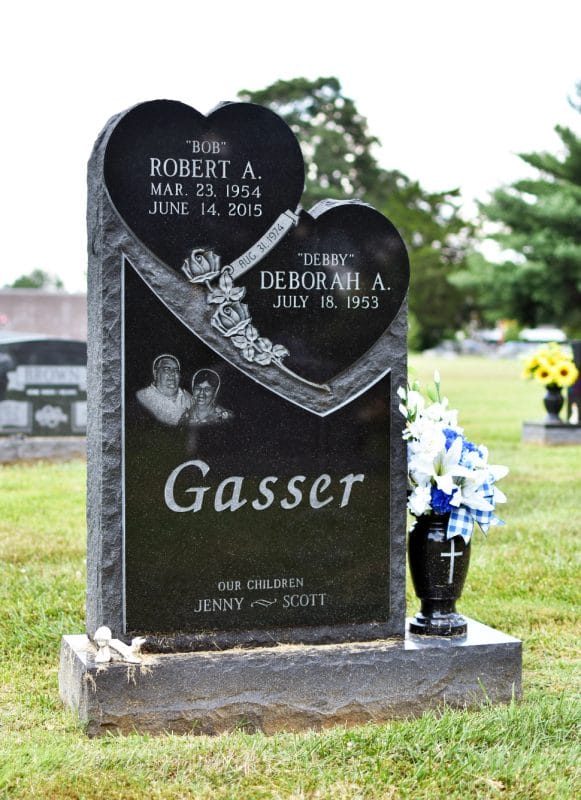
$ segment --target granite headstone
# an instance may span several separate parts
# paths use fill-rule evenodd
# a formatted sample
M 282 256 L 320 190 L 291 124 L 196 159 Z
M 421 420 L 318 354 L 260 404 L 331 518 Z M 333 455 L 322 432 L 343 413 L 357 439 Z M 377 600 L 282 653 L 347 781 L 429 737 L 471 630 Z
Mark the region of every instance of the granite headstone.
M 269 110 L 248 104 L 225 104 L 206 117 L 179 102 L 155 101 L 137 106 L 110 120 L 95 146 L 89 169 L 88 575 L 87 636 L 63 636 L 59 676 L 60 695 L 93 734 L 129 731 L 219 733 L 241 725 L 269 733 L 408 716 L 440 704 L 463 706 L 510 699 L 520 694 L 521 643 L 470 620 L 467 636 L 448 641 L 404 635 L 406 460 L 396 389 L 406 381 L 406 298 L 409 270 L 405 246 L 393 225 L 374 209 L 360 202 L 325 201 L 305 212 L 300 205 L 305 172 L 300 147 L 288 126 Z
M 153 100 L 111 119 L 96 143 L 89 169 L 89 325 L 88 632 L 106 623 L 117 636 L 144 635 L 153 650 L 189 650 L 280 642 L 323 642 L 374 639 L 404 633 L 405 458 L 396 390 L 406 379 L 406 295 L 410 270 L 405 245 L 387 218 L 363 203 L 324 201 L 307 212 L 300 207 L 305 171 L 299 144 L 287 124 L 269 110 L 252 104 L 224 103 L 207 117 L 180 102 Z
M 39 437 L 83 436 L 86 430 L 86 374 L 87 348 L 85 342 L 27 335 L 15 334 L 4 335 L 0 342 L 0 436 L 12 436 L 16 434 Z

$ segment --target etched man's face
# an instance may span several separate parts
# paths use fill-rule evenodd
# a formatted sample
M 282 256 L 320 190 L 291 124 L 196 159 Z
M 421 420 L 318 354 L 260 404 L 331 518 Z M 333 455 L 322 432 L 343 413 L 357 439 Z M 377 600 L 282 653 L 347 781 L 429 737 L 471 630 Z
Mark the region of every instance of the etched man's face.
M 166 358 L 161 359 L 156 368 L 154 382 L 156 387 L 164 396 L 173 397 L 177 394 L 179 386 L 180 371 L 176 363 L 172 359 Z
M 211 384 L 206 380 L 195 386 L 193 390 L 193 395 L 196 406 L 205 408 L 212 404 L 214 397 L 215 391 Z

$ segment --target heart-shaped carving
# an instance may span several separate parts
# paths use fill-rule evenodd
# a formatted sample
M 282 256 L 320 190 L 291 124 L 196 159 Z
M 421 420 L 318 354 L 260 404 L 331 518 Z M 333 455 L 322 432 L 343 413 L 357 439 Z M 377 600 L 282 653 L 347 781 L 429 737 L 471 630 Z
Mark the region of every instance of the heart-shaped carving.
M 326 201 L 317 205 L 310 214 L 302 213 L 298 225 L 263 258 L 246 271 L 226 265 L 219 274 L 215 267 L 220 261 L 219 242 L 204 251 L 205 274 L 211 276 L 204 284 L 188 269 L 191 283 L 144 253 L 133 241 L 125 253 L 139 274 L 173 314 L 217 353 L 258 382 L 292 402 L 323 417 L 348 403 L 385 375 L 397 360 L 406 358 L 405 315 L 400 314 L 408 286 L 409 266 L 405 245 L 393 225 L 384 216 L 365 204 Z
M 409 265 L 404 243 L 389 220 L 372 208 L 361 203 L 323 201 L 309 213 L 303 212 L 298 225 L 256 266 L 237 280 L 247 288 L 244 300 L 250 310 L 254 326 L 264 335 L 284 346 L 289 352 L 285 364 L 299 375 L 319 384 L 325 383 L 357 362 L 381 337 L 395 318 L 406 294 L 409 280 Z
M 178 319 L 221 356 L 255 380 L 294 403 L 317 414 L 326 415 L 353 399 L 383 376 L 398 359 L 405 359 L 405 314 L 400 314 L 407 290 L 409 267 L 405 246 L 393 225 L 373 208 L 357 202 L 323 201 L 309 213 L 295 214 L 304 183 L 304 165 L 298 142 L 286 124 L 270 110 L 252 104 L 234 103 L 222 105 L 206 117 L 185 104 L 165 100 L 142 103 L 111 122 L 104 136 L 103 174 L 110 201 L 103 206 L 103 225 L 147 284 Z M 125 235 L 112 232 L 122 219 Z
M 296 210 L 304 187 L 304 165 L 298 141 L 285 122 L 268 109 L 249 103 L 229 103 L 221 105 L 207 117 L 187 105 L 174 101 L 158 100 L 141 104 L 128 111 L 114 125 L 107 142 L 103 166 L 105 183 L 112 201 L 123 221 L 143 244 L 167 265 L 178 269 L 190 254 L 193 243 L 205 247 L 219 245 L 221 258 L 231 260 L 240 256 L 269 229 L 282 212 Z

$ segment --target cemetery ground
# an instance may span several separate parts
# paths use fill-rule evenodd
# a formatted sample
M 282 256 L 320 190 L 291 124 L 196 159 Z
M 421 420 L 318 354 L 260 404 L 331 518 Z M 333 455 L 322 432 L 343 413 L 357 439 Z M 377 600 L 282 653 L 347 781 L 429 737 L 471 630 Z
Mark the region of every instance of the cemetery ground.
M 577 532 L 579 515 L 580 456 L 578 447 L 542 447 L 520 443 L 522 420 L 543 418 L 541 387 L 520 381 L 518 362 L 477 359 L 433 360 L 417 357 L 410 362 L 424 385 L 437 365 L 451 406 L 460 409 L 460 422 L 471 440 L 488 444 L 491 462 L 509 465 L 511 472 L 502 485 L 509 502 L 498 510 L 507 527 L 492 529 L 487 539 L 475 531 L 470 571 L 459 607 L 463 613 L 523 640 L 523 700 L 503 706 L 484 705 L 479 711 L 444 710 L 413 720 L 268 737 L 240 730 L 218 737 L 132 735 L 89 740 L 58 699 L 57 674 L 60 637 L 84 631 L 85 551 L 85 464 L 80 461 L 63 464 L 12 465 L 1 469 L 0 485 L 0 797 L 21 798 L 252 798 L 523 798 L 573 798 L 578 792 L 576 725 L 581 717 L 575 691 L 575 647 L 579 640 L 579 585 Z M 408 615 L 419 607 L 408 583 Z

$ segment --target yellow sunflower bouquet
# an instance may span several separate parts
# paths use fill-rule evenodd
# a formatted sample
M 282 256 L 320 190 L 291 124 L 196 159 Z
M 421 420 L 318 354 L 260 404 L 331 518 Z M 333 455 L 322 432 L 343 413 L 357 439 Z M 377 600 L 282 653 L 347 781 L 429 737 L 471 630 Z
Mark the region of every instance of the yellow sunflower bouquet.
M 523 378 L 536 380 L 546 387 L 563 389 L 572 386 L 578 378 L 579 374 L 571 355 L 564 351 L 558 344 L 553 342 L 540 349 L 527 360 L 524 366 Z

